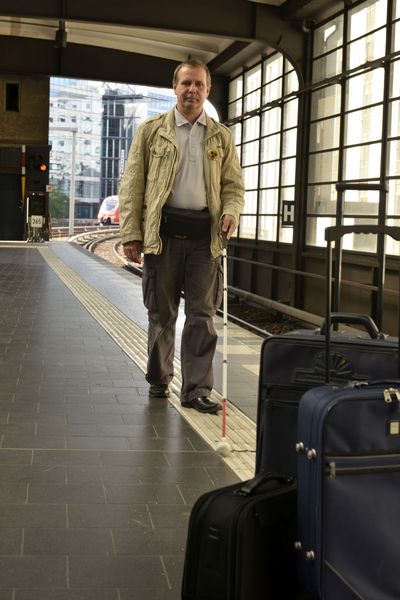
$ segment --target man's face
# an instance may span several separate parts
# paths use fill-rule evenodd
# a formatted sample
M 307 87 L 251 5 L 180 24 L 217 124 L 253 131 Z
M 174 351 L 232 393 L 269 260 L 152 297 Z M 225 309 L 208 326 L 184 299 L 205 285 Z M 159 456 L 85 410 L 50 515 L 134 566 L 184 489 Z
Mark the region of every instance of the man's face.
M 194 115 L 198 116 L 201 113 L 204 103 L 208 96 L 210 91 L 207 86 L 206 71 L 201 67 L 193 67 L 189 65 L 183 67 L 179 70 L 177 82 L 172 85 L 177 98 L 177 107 L 181 114 Z

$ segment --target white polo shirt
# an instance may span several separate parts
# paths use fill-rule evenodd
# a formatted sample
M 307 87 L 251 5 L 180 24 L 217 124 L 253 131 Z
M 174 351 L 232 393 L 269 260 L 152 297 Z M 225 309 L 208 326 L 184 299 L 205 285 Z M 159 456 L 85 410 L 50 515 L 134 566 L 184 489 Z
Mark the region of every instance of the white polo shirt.
M 175 108 L 175 130 L 179 151 L 177 171 L 171 193 L 167 201 L 168 205 L 178 208 L 184 208 L 197 210 L 201 210 L 207 207 L 206 191 L 204 174 L 203 153 L 203 145 L 206 129 L 206 118 L 204 110 L 193 125 Z

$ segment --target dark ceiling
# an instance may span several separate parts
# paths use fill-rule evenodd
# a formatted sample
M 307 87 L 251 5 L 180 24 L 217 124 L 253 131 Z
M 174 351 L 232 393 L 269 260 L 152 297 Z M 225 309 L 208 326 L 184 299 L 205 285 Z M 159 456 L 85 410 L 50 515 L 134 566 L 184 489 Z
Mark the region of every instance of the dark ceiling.
M 310 27 L 342 9 L 345 0 L 199 0 L 193 5 L 186 0 L 153 0 L 149 3 L 123 0 L 104 2 L 97 0 L 0 0 L 0 73 L 61 76 L 124 82 L 146 85 L 170 87 L 172 73 L 176 65 L 190 56 L 196 56 L 208 64 L 213 76 L 213 88 L 210 99 L 218 105 L 222 103 L 227 79 L 258 60 L 261 55 L 267 55 L 277 49 L 283 52 L 293 63 L 301 76 L 305 37 Z

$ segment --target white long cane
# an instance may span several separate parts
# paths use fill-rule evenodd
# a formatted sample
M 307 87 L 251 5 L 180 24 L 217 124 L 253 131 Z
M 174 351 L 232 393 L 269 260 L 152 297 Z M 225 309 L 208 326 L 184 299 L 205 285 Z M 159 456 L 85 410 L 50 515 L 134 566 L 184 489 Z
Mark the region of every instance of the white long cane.
M 216 452 L 223 456 L 228 456 L 231 451 L 231 447 L 226 438 L 226 415 L 227 393 L 227 381 L 228 377 L 227 372 L 227 328 L 228 322 L 227 317 L 228 313 L 228 309 L 227 260 L 227 239 L 226 234 L 222 234 L 223 249 L 222 254 L 223 276 L 223 358 L 222 381 L 222 426 L 221 439 L 216 447 Z

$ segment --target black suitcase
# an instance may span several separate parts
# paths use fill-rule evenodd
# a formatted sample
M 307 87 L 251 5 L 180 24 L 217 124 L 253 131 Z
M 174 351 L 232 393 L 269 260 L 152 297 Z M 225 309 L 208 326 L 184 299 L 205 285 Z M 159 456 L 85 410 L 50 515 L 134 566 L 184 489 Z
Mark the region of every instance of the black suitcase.
M 320 330 L 295 332 L 271 337 L 264 341 L 261 352 L 258 400 L 256 462 L 256 472 L 273 470 L 295 477 L 297 462 L 295 449 L 299 400 L 306 391 L 329 381 L 341 385 L 347 381 L 366 381 L 397 378 L 399 371 L 398 341 L 379 332 L 373 320 L 368 316 L 331 312 L 332 280 L 332 258 L 331 241 L 338 242 L 345 233 L 370 233 L 391 235 L 396 240 L 400 240 L 400 228 L 379 226 L 329 227 L 334 239 L 328 240 L 327 261 L 327 281 L 325 323 Z M 331 324 L 361 325 L 367 331 L 340 332 L 331 330 Z M 325 360 L 327 342 L 330 344 L 329 365 Z
M 297 595 L 297 583 L 295 543 L 296 535 L 296 487 L 293 479 L 273 474 L 260 474 L 253 479 L 215 490 L 202 495 L 193 506 L 189 522 L 182 586 L 182 600 L 262 600 L 295 599 Z

